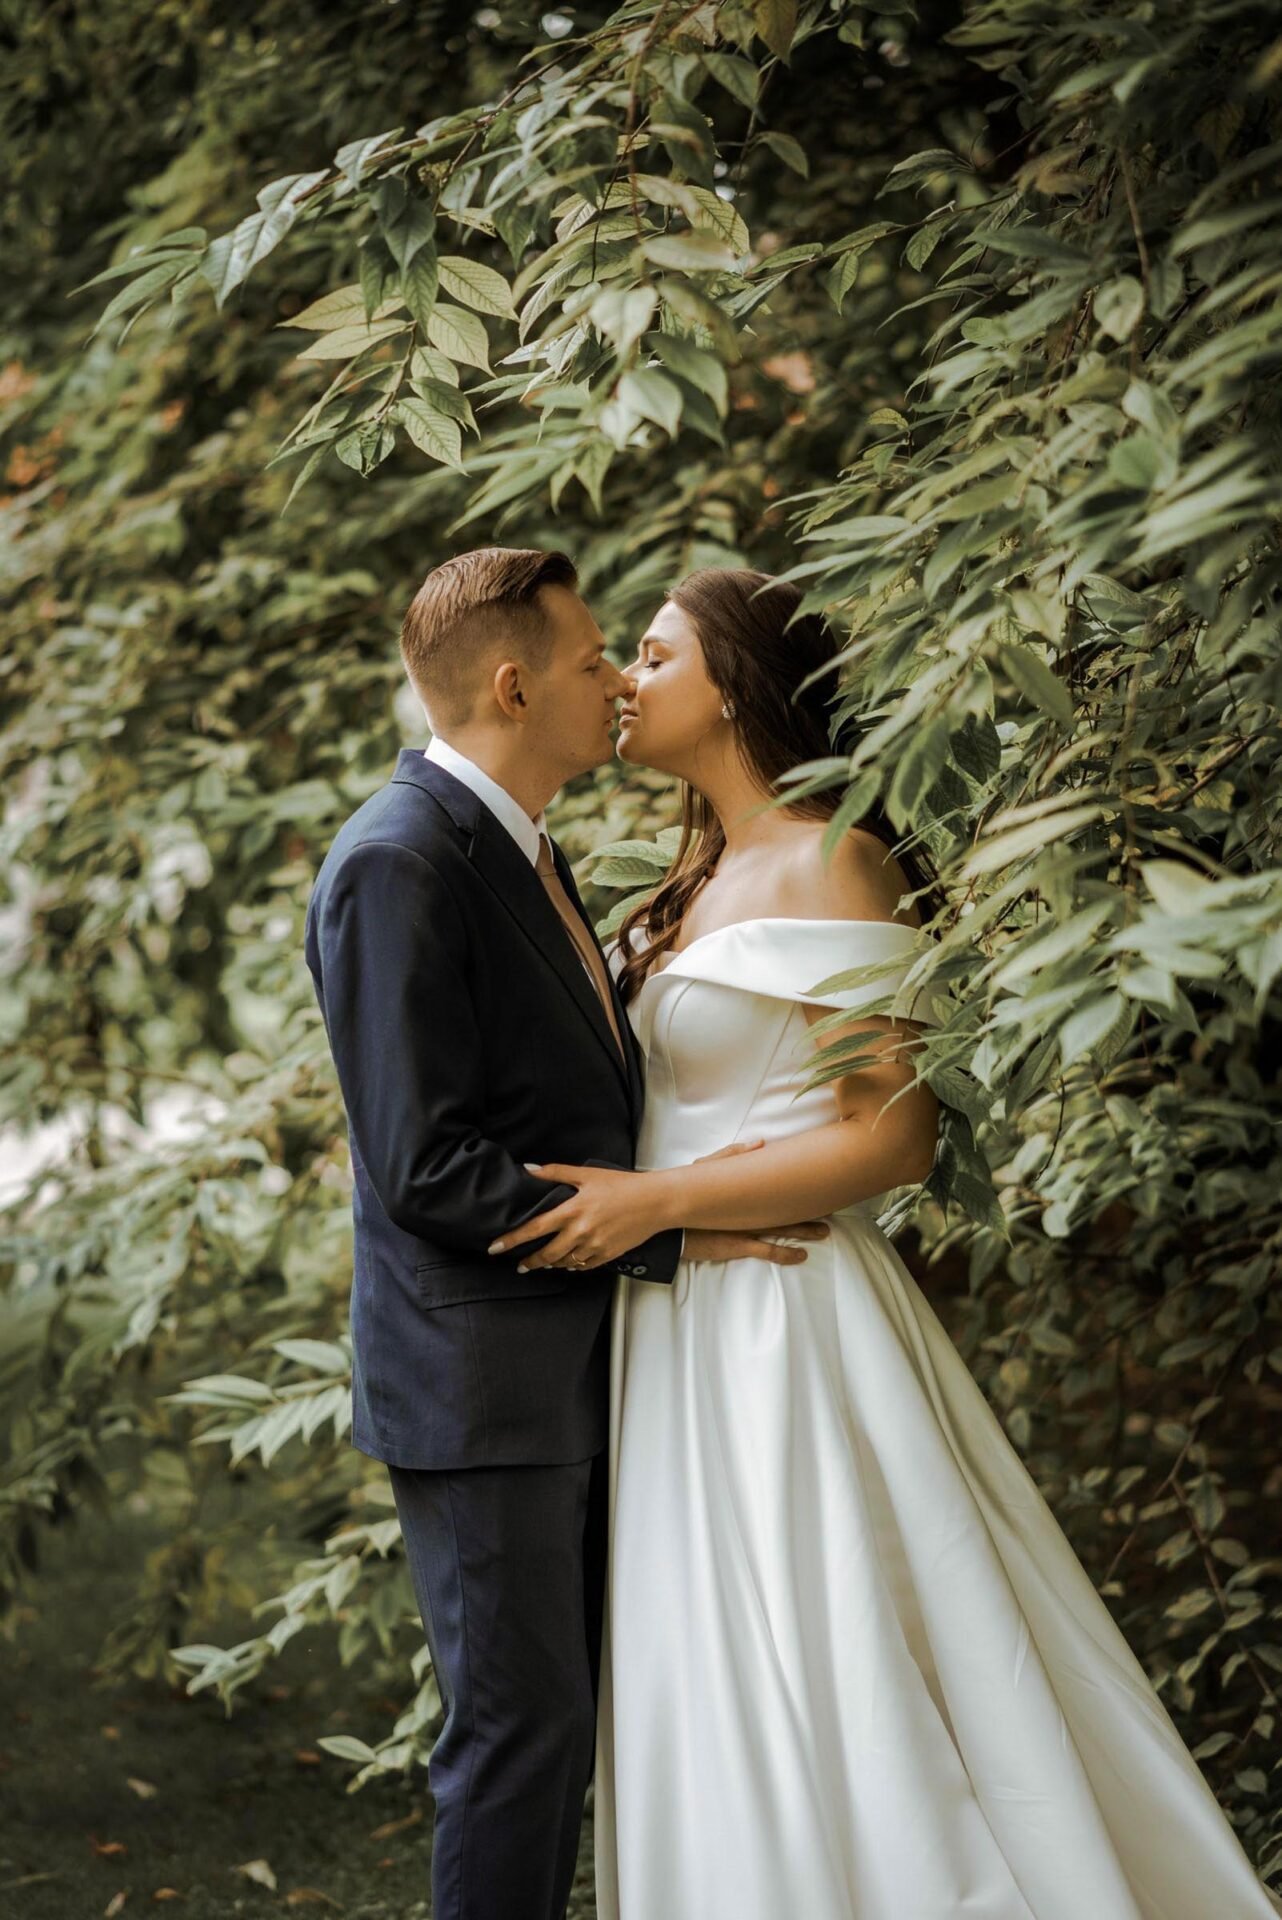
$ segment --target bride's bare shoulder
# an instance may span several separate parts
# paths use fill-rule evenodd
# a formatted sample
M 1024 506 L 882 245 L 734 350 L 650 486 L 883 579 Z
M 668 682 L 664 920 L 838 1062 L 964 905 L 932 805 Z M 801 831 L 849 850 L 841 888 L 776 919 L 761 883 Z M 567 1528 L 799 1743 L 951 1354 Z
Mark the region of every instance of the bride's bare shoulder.
M 898 911 L 900 897 L 912 890 L 901 865 L 885 843 L 867 829 L 853 828 L 844 833 L 828 857 L 823 850 L 824 823 L 816 822 L 813 830 L 798 834 L 779 885 L 791 904 L 777 910 L 798 917 L 896 920 L 914 928 L 922 923 L 916 902 Z

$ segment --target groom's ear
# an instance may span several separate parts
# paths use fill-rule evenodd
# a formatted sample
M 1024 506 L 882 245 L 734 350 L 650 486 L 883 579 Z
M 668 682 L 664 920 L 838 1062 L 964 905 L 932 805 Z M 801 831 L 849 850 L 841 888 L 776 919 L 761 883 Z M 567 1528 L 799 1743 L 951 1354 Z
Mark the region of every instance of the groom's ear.
M 501 663 L 494 673 L 491 690 L 496 703 L 502 712 L 509 718 L 517 718 L 519 714 L 523 715 L 527 707 L 526 695 L 521 685 L 522 668 L 519 662 L 508 660 Z

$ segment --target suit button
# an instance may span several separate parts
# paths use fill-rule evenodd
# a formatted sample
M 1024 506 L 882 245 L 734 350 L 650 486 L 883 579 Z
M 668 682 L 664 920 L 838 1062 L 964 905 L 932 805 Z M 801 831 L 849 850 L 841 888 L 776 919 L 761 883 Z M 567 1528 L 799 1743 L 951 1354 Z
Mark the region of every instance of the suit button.
M 632 1271 L 635 1276 L 642 1276 L 647 1273 L 648 1269 L 645 1264 L 638 1264 Z

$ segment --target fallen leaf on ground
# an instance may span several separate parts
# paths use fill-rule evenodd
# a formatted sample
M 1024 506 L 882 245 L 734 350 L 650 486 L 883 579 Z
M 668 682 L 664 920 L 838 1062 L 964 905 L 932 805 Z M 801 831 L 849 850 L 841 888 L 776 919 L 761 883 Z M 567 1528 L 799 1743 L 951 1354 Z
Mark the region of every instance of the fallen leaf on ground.
M 232 1870 L 243 1875 L 275 1892 L 278 1882 L 274 1871 L 267 1860 L 260 1858 L 235 1866 Z
M 124 1855 L 127 1851 L 126 1843 L 115 1841 L 100 1841 L 92 1834 L 89 1838 L 92 1849 L 101 1856 L 117 1856 Z
M 183 1897 L 179 1891 L 171 1887 L 161 1887 L 154 1891 L 152 1897 L 154 1901 L 164 1901 L 174 1899 L 179 1899 Z
M 104 1920 L 111 1920 L 122 1911 L 127 1899 L 127 1891 L 121 1890 L 114 1895 L 104 1910 Z
M 309 1887 L 301 1887 L 292 1890 L 285 1895 L 285 1904 L 292 1906 L 310 1903 L 323 1903 L 337 1908 L 340 1904 L 321 1890 Z
M 300 1765 L 321 1765 L 322 1755 L 316 1750 L 301 1749 L 295 1750 L 294 1757 Z
M 421 1806 L 416 1808 L 408 1815 L 400 1819 L 383 1823 L 371 1831 L 369 1838 L 381 1840 L 419 1824 L 425 1817 Z
M 126 1776 L 126 1783 L 130 1789 L 142 1799 L 149 1799 L 157 1794 L 158 1788 L 153 1784 L 143 1779 L 131 1776 Z

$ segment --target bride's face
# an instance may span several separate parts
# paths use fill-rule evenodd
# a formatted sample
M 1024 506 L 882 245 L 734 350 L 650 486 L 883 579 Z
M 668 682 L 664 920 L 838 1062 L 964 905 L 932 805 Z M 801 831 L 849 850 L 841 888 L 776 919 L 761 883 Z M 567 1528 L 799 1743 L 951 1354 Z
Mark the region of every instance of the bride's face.
M 620 759 L 689 779 L 695 774 L 701 747 L 705 749 L 716 729 L 729 726 L 722 714 L 722 698 L 707 674 L 697 630 L 687 613 L 670 601 L 663 604 L 650 621 L 640 641 L 636 660 L 623 670 L 627 686 L 620 715 L 616 751 Z

